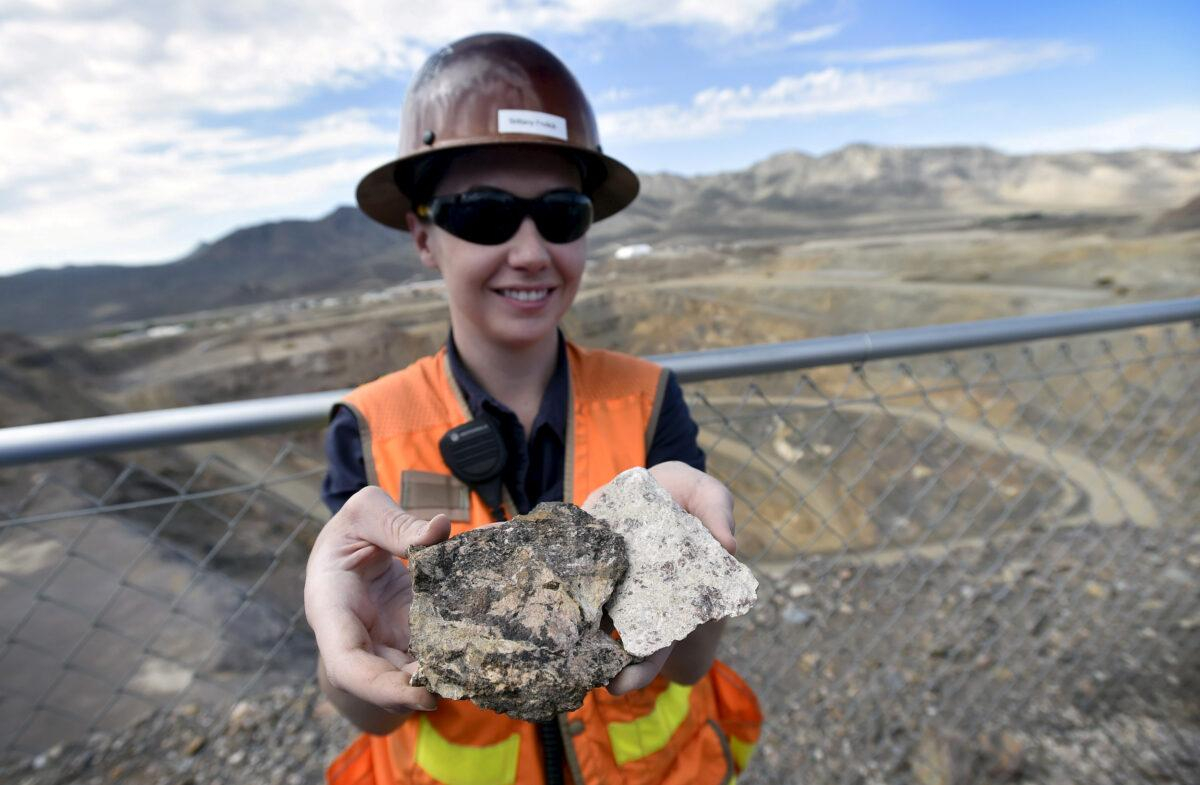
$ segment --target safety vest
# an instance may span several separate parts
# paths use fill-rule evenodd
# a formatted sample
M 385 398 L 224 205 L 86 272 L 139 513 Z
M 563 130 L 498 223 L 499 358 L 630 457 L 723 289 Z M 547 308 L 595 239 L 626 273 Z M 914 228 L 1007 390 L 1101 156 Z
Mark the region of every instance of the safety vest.
M 698 785 L 735 782 L 757 741 L 762 718 L 753 692 L 732 669 L 718 661 L 704 678 L 690 686 L 667 681 L 661 674 L 646 688 L 617 697 L 600 688 L 589 693 L 580 709 L 558 716 L 568 771 L 575 785 L 626 783 Z M 387 736 L 362 735 L 336 758 L 326 772 L 329 785 L 390 785 L 394 784 L 505 785 L 545 782 L 536 725 L 477 707 L 469 701 L 440 699 L 436 712 L 415 712 Z M 601 350 L 586 350 L 567 342 L 570 386 L 564 473 L 564 498 L 581 505 L 589 493 L 627 468 L 643 465 L 655 428 L 667 375 L 658 366 L 634 357 Z M 425 478 L 450 475 L 437 446 L 442 435 L 472 417 L 451 374 L 444 350 L 355 390 L 344 401 L 358 416 L 368 480 L 400 501 L 407 475 Z M 452 536 L 490 522 L 492 517 L 483 501 L 472 492 L 460 520 L 452 520 Z

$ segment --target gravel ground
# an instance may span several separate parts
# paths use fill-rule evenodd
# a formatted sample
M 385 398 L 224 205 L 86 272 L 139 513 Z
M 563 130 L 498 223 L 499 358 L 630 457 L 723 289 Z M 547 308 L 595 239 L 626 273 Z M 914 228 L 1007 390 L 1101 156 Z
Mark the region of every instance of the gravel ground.
M 1192 529 L 1143 529 L 1127 525 L 1027 532 L 945 556 L 885 565 L 803 558 L 764 588 L 762 606 L 730 641 L 728 657 L 757 688 L 768 717 L 764 745 L 745 783 L 1068 783 L 1200 783 L 1200 533 Z
M 891 565 L 805 556 L 785 572 L 765 570 L 759 605 L 751 617 L 730 628 L 726 655 L 757 688 L 769 718 L 762 745 L 742 783 L 905 783 L 952 785 L 971 783 L 1200 783 L 1200 534 L 1195 529 L 1086 526 L 1052 531 L 1030 531 L 979 547 Z M 194 704 L 158 714 L 116 735 L 99 735 L 0 765 L 0 781 L 22 785 L 61 783 L 320 783 L 324 767 L 353 734 L 311 684 L 280 688 L 240 702 L 227 717 L 213 717 Z
M 151 717 L 118 734 L 95 734 L 84 741 L 54 747 L 36 756 L 0 765 L 0 782 L 26 785 L 124 783 L 131 785 L 202 785 L 206 783 L 247 783 L 282 785 L 323 782 L 324 767 L 354 736 L 353 730 L 320 695 L 315 684 L 279 688 L 236 704 L 227 716 L 213 716 L 192 703 Z

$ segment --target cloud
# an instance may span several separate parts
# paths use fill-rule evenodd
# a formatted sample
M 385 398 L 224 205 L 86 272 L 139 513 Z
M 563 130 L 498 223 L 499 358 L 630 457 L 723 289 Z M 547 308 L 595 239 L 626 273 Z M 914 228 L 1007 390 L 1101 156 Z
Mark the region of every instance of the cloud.
M 200 239 L 236 225 L 286 214 L 316 215 L 350 199 L 356 179 L 380 161 L 379 141 L 394 136 L 394 123 L 383 124 L 363 111 L 347 111 L 301 123 L 286 133 L 258 134 L 226 127 L 203 129 L 168 120 L 131 130 L 125 139 L 109 133 L 90 139 L 85 129 L 41 124 L 34 117 L 14 131 L 27 137 L 24 148 L 31 151 L 39 139 L 44 146 L 38 154 L 20 159 L 21 170 L 0 171 L 5 209 L 0 212 L 0 235 L 16 241 L 6 243 L 4 263 L 14 267 L 31 257 L 54 262 L 125 259 L 161 260 L 185 252 Z M 18 249 L 26 258 L 12 258 Z
M 842 28 L 842 24 L 829 24 L 794 32 L 787 36 L 787 40 L 790 45 L 800 46 L 814 43 L 831 38 L 839 34 Z
M 591 26 L 613 24 L 642 28 L 672 26 L 739 34 L 772 29 L 784 0 L 755 0 L 724 4 L 679 0 L 648 4 L 638 0 L 455 0 L 431 12 L 428 2 L 373 0 L 292 0 L 286 3 L 216 3 L 207 0 L 149 3 L 126 0 L 33 0 L 0 4 L 0 227 L 6 241 L 0 271 L 77 259 L 162 259 L 188 248 L 200 237 L 265 215 L 313 215 L 349 198 L 357 177 L 384 158 L 398 126 L 398 117 L 338 109 L 338 94 L 412 72 L 435 46 L 481 28 L 538 34 L 587 31 Z M 272 122 L 270 113 L 307 119 Z
M 545 3 L 518 3 L 520 14 L 541 29 L 578 30 L 593 24 L 615 22 L 634 27 L 674 26 L 685 27 L 701 26 L 726 33 L 746 33 L 768 29 L 774 26 L 777 11 L 783 6 L 795 4 L 782 0 L 740 0 L 736 2 L 706 2 L 702 0 L 672 0 L 650 3 L 639 0 L 553 0 Z
M 1093 150 L 1115 150 L 1145 147 L 1168 148 L 1192 150 L 1200 149 L 1200 105 L 1179 105 L 1125 115 L 1100 122 L 1073 127 L 1043 130 L 998 141 L 997 146 L 1013 152 L 1039 152 Z
M 872 64 L 902 61 L 919 61 L 960 59 L 966 57 L 976 57 L 988 54 L 1006 46 L 1012 46 L 1002 41 L 979 39 L 904 46 L 879 48 L 867 50 L 836 51 L 825 53 L 822 58 L 825 62 L 836 63 Z
M 696 93 L 689 105 L 665 104 L 601 113 L 599 120 L 602 137 L 607 141 L 638 142 L 709 137 L 734 132 L 751 120 L 798 118 L 885 110 L 934 101 L 944 85 L 985 79 L 1047 67 L 1086 55 L 1086 50 L 1063 42 L 956 41 L 930 45 L 827 55 L 827 60 L 858 66 L 849 68 L 832 66 L 800 75 L 785 76 L 763 89 L 750 86 L 711 88 Z M 866 67 L 878 63 L 886 63 L 885 67 Z
M 975 39 L 876 49 L 825 53 L 822 58 L 825 63 L 865 67 L 884 65 L 896 75 L 904 78 L 946 84 L 998 77 L 1071 62 L 1084 62 L 1093 56 L 1093 48 L 1064 41 L 1012 41 L 997 39 Z
M 592 106 L 602 106 L 626 103 L 631 100 L 648 94 L 652 92 L 648 87 L 612 87 L 598 93 L 591 100 Z
M 907 84 L 860 72 L 848 72 L 830 68 L 800 76 L 783 77 L 766 88 L 756 90 L 748 86 L 737 88 L 711 88 L 696 94 L 689 106 L 671 104 L 604 113 L 599 118 L 601 137 L 607 140 L 647 141 L 707 137 L 727 132 L 747 121 L 790 117 L 794 118 L 882 109 L 929 100 L 930 96 L 920 85 Z

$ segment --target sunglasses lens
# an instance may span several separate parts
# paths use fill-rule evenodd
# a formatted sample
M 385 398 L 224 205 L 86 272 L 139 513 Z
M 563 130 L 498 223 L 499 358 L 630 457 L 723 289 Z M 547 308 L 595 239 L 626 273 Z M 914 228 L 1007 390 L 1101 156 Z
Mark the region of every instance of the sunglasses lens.
M 567 243 L 578 239 L 584 235 L 590 227 L 593 219 L 593 210 L 591 201 L 586 195 L 572 191 L 555 191 L 544 194 L 533 203 L 531 213 L 543 238 L 552 243 Z
M 483 245 L 500 245 L 512 238 L 527 214 L 532 217 L 539 232 L 546 241 L 557 244 L 571 242 L 583 236 L 592 223 L 593 211 L 591 200 L 585 195 L 574 191 L 551 191 L 531 200 L 525 200 L 503 191 L 481 190 L 433 199 L 430 204 L 432 221 L 444 230 L 466 241 Z
M 514 235 L 523 217 L 523 212 L 514 197 L 502 192 L 481 191 L 464 193 L 445 203 L 435 204 L 433 212 L 434 222 L 448 232 L 469 242 L 485 245 L 495 245 L 503 243 Z

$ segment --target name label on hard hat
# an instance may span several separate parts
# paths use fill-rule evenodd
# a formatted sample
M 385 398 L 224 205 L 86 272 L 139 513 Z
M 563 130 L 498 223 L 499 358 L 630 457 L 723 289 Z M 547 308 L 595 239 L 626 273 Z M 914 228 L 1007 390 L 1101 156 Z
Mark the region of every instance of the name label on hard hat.
M 507 109 L 499 109 L 498 114 L 498 133 L 516 133 L 540 135 L 567 141 L 567 128 L 566 119 L 560 116 L 531 110 Z

